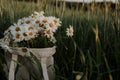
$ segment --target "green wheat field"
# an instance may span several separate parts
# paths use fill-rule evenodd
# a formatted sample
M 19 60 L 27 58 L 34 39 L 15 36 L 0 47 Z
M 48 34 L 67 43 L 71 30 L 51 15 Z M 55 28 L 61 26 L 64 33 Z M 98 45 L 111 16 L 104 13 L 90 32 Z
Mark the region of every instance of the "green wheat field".
M 72 3 L 60 2 L 57 0 L 38 0 L 38 4 L 32 1 L 27 1 L 23 0 L 19 1 L 15 0 L 0 0 L 0 38 L 2 38 L 4 32 L 8 27 L 19 19 L 21 18 L 29 15 L 35 11 L 44 11 L 45 15 L 49 15 L 59 17 L 62 22 L 61 26 L 55 36 L 57 37 L 57 41 L 56 46 L 57 44 L 56 52 L 54 56 L 54 60 L 55 74 L 56 75 L 55 80 L 120 80 L 120 6 L 119 2 L 114 4 L 109 2 L 98 3 L 94 3 L 94 2 L 89 4 L 83 3 Z M 6 62 L 4 58 L 4 52 L 0 47 L 0 80 L 8 80 L 3 69 L 3 64 L 7 63 Z M 74 35 L 72 38 L 68 37 L 66 37 L 66 28 L 70 25 L 72 25 L 74 29 Z M 81 76 L 81 79 L 76 79 L 77 75 Z

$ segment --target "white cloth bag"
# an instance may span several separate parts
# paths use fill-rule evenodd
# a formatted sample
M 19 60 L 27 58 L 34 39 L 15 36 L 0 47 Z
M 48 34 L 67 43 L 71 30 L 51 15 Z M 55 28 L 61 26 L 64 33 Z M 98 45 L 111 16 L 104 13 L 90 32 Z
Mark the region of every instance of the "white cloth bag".
M 15 80 L 16 77 L 16 80 L 33 80 L 33 78 L 30 79 L 30 77 L 29 73 L 24 65 L 20 66 L 17 71 L 15 75 L 15 73 L 17 62 L 18 60 L 18 64 L 22 59 L 21 57 L 20 60 L 18 55 L 23 56 L 23 57 L 26 56 L 30 56 L 30 52 L 40 61 L 42 69 L 43 79 L 41 77 L 41 80 L 53 80 L 55 79 L 55 75 L 54 64 L 53 53 L 54 55 L 56 51 L 56 47 L 54 46 L 55 47 L 48 48 L 21 48 L 17 47 L 13 48 L 13 47 L 11 48 L 13 52 L 12 51 L 12 55 L 7 53 L 6 57 L 7 63 L 7 65 L 9 69 L 8 79 L 11 80 Z M 34 68 L 35 67 L 37 68 L 36 64 L 34 64 Z M 31 66 L 31 70 L 33 69 Z M 24 50 L 26 49 L 26 51 Z M 7 74 L 7 71 L 6 72 Z M 38 75 L 39 77 L 39 74 Z

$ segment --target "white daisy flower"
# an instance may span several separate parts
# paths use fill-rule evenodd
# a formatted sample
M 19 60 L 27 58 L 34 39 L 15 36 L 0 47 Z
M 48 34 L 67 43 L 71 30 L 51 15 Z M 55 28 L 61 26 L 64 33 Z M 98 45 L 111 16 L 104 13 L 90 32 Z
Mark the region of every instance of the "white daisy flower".
M 25 22 L 21 19 L 19 19 L 17 23 L 17 25 L 21 25 Z
M 34 15 L 43 16 L 44 15 L 44 11 L 36 12 L 35 10 Z
M 21 33 L 19 32 L 15 32 L 13 33 L 12 34 L 13 38 L 11 39 L 15 42 L 19 42 L 23 40 L 25 38 L 23 38 Z
M 47 17 L 44 17 L 40 18 L 42 24 L 46 24 L 48 22 Z
M 10 26 L 8 29 L 4 31 L 4 36 L 9 34 L 10 32 Z
M 59 18 L 55 18 L 54 16 L 54 21 L 56 26 L 61 26 L 61 20 L 60 22 Z
M 38 18 L 34 19 L 33 23 L 35 27 L 39 27 L 39 24 L 41 24 L 41 18 Z
M 28 34 L 28 36 L 31 38 L 29 39 L 34 38 L 35 38 L 35 36 L 34 32 L 30 31 Z
M 29 27 L 29 31 L 27 33 L 30 39 L 31 38 L 36 38 L 34 37 L 38 36 L 37 32 L 38 34 L 38 30 L 34 27 Z
M 28 17 L 34 20 L 36 17 L 37 19 L 37 16 L 33 14 L 32 14 Z
M 56 32 L 56 30 L 57 30 L 53 21 L 51 22 L 44 26 L 46 26 L 46 29 L 53 31 L 51 32 Z
M 16 31 L 14 32 L 17 32 L 21 31 L 21 29 L 19 25 L 15 24 L 12 26 L 10 26 L 10 31 L 12 32 Z
M 45 29 L 45 25 L 40 23 L 38 29 L 40 31 L 44 30 Z
M 5 38 L 0 39 L 0 42 L 2 42 L 6 44 L 7 45 L 9 45 L 11 36 L 9 35 L 11 34 L 8 34 L 3 37 Z
M 35 18 L 37 19 L 33 22 L 35 22 L 34 26 L 40 31 L 44 29 L 45 29 L 45 25 L 47 22 L 47 21 L 46 17 L 38 17 L 40 18 Z
M 22 32 L 28 32 L 29 30 L 33 30 L 33 25 L 29 24 L 25 24 L 20 26 Z
M 56 39 L 53 35 L 50 39 L 50 40 L 52 43 L 56 43 Z
M 44 35 L 48 38 L 52 37 L 53 36 L 53 32 L 50 30 L 45 29 L 44 31 Z
M 74 29 L 73 31 L 73 26 L 70 25 L 68 29 L 67 27 L 66 34 L 68 37 L 70 36 L 71 38 L 73 35 Z
M 76 80 L 81 80 L 82 76 L 79 74 L 77 75 L 76 76 Z
M 33 29 L 35 28 L 31 26 L 27 28 L 29 29 L 25 31 L 23 31 L 21 32 L 22 36 L 24 39 L 25 40 L 27 40 L 25 41 L 32 39 L 30 38 L 35 38 L 37 36 L 37 32 L 39 32 L 35 29 Z
M 31 16 L 25 17 L 21 19 L 18 20 L 18 22 L 10 26 L 4 33 L 4 35 L 10 36 L 7 34 L 11 34 L 12 37 L 9 38 L 15 42 L 19 42 L 23 40 L 24 40 L 26 41 L 32 39 L 30 38 L 34 38 L 38 36 L 39 34 L 39 33 L 45 36 L 50 39 L 51 42 L 55 43 L 56 41 L 55 37 L 53 36 L 56 31 L 57 30 L 60 25 L 61 27 L 61 20 L 60 22 L 59 18 L 53 17 L 52 16 L 48 17 L 44 16 L 44 12 L 43 11 L 39 12 L 37 12 L 35 11 Z
M 4 38 L 2 39 L 0 39 L 0 46 L 6 51 L 8 51 L 12 53 L 12 51 L 8 45 L 8 43 L 7 45 L 5 41 L 4 43 Z
M 54 18 L 52 17 L 47 17 L 47 23 L 45 25 L 46 29 L 48 29 L 49 31 L 49 28 L 52 32 L 56 32 L 57 28 L 55 25 Z
M 31 18 L 26 17 L 22 19 L 24 22 L 24 24 L 30 24 L 32 20 Z
M 22 32 L 21 34 L 23 37 L 25 41 L 31 40 L 30 39 L 30 38 L 27 32 Z

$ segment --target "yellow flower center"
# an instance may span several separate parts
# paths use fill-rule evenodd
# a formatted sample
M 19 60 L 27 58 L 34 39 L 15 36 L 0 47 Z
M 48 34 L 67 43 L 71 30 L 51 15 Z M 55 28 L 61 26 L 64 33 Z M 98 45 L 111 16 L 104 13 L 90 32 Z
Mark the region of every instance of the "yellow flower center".
M 29 35 L 32 36 L 33 34 L 34 33 L 30 32 Z
M 27 51 L 27 49 L 26 48 L 22 48 L 22 52 L 26 53 Z
M 52 28 L 54 26 L 52 22 L 48 25 Z
M 43 27 L 45 25 L 43 24 L 39 24 L 39 27 Z
M 33 30 L 33 27 L 31 26 L 27 29 L 29 30 Z
M 20 28 L 18 27 L 15 28 L 16 31 L 20 31 Z
M 20 38 L 20 34 L 16 34 L 16 38 L 19 39 Z
M 54 19 L 55 24 L 58 23 L 58 19 Z
M 28 24 L 30 23 L 30 20 L 27 20 L 25 21 L 27 25 Z
M 38 20 L 35 21 L 36 25 L 37 24 L 41 22 Z
M 74 31 L 71 29 L 69 29 L 69 33 L 72 33 Z
M 26 37 L 28 35 L 26 33 L 22 33 L 24 34 L 22 35 Z
M 47 21 L 48 20 L 44 19 L 43 22 L 46 23 Z
M 48 29 L 47 34 L 51 34 L 51 31 L 49 30 Z
M 35 15 L 30 16 L 33 18 L 35 18 Z

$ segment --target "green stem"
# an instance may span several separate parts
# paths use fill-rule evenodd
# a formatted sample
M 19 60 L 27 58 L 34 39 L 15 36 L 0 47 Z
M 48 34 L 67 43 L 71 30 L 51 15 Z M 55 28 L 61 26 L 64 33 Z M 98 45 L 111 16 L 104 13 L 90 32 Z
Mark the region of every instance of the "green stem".
M 103 55 L 105 63 L 109 73 L 109 80 L 113 80 L 112 76 L 109 65 L 105 56 L 106 55 Z

